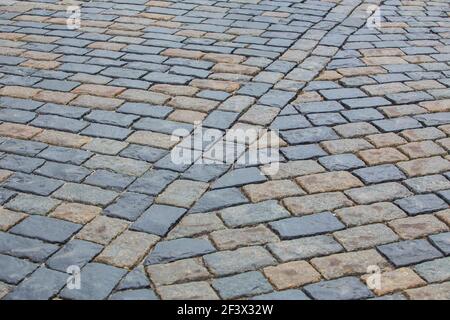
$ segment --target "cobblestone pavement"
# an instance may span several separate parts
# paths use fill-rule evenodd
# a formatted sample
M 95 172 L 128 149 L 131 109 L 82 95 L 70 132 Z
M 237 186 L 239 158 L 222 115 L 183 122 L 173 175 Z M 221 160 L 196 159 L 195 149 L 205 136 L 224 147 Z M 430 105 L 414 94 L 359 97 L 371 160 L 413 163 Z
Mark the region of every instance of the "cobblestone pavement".
M 0 0 L 0 18 L 0 299 L 349 299 L 450 299 L 450 56 L 450 1 L 445 1 L 269 0 L 188 0 L 178 1 L 118 0 L 81 2 L 81 30 L 67 29 L 67 1 L 47 0 L 26 1 Z M 268 170 L 268 165 L 178 164 L 171 161 L 171 148 L 192 138 L 172 138 L 173 129 L 193 130 L 195 121 L 203 121 L 203 127 L 223 131 L 230 128 L 270 128 L 279 130 L 282 160 L 278 173 Z M 380 3 L 382 24 L 376 28 L 366 26 L 367 6 Z M 81 289 L 76 288 L 77 275 L 66 285 L 71 265 L 81 267 Z M 246 143 L 242 144 L 236 157 L 246 153 Z

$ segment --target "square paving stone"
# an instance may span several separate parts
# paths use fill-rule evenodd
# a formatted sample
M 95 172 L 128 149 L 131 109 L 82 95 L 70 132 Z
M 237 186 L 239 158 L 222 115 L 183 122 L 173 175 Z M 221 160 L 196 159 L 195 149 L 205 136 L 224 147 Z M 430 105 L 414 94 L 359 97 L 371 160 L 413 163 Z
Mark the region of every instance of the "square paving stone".
M 108 216 L 124 219 L 131 221 L 135 221 L 153 202 L 153 197 L 147 195 L 136 193 L 126 192 L 122 193 L 116 201 L 104 209 L 103 213 Z
M 157 205 L 153 205 L 139 217 L 131 227 L 131 229 L 150 233 L 155 234 L 161 236 L 165 236 L 174 224 L 183 216 L 186 211 L 186 209 L 179 208 L 165 205 Z
M 419 240 L 410 240 L 389 244 L 378 246 L 377 249 L 393 263 L 397 267 L 399 267 L 422 262 L 442 257 L 443 255 L 434 247 L 426 240 L 421 239 Z
M 318 283 L 305 286 L 304 289 L 307 293 L 315 299 L 322 300 L 349 300 L 364 299 L 368 298 L 373 297 L 372 292 L 368 289 L 366 285 L 361 282 L 358 278 L 354 277 L 345 277 L 339 279 L 327 281 L 323 281 Z
M 203 126 L 208 127 L 220 129 L 226 129 L 230 128 L 239 115 L 238 113 L 221 111 L 219 110 L 215 110 L 210 113 L 202 122 Z
M 274 290 L 270 284 L 264 277 L 260 272 L 253 271 L 232 276 L 218 279 L 214 280 L 212 284 L 213 288 L 216 289 L 220 296 L 224 299 L 235 299 L 239 297 L 255 295 L 269 292 Z
M 72 290 L 67 287 L 62 291 L 60 295 L 63 299 L 80 300 L 98 300 L 107 298 L 117 284 L 126 273 L 126 270 L 107 265 L 96 263 L 90 263 L 83 268 L 80 273 L 81 283 L 81 289 L 72 289 Z
M 74 239 L 70 241 L 65 245 L 55 254 L 49 259 L 46 263 L 49 268 L 63 272 L 66 272 L 68 267 L 75 265 L 81 268 L 93 259 L 103 248 L 101 245 L 86 241 Z
M 29 262 L 28 261 L 5 255 L 0 254 L 0 280 L 10 284 L 17 284 L 35 270 L 38 266 L 37 264 Z
M 154 248 L 152 252 L 148 256 L 145 262 L 145 265 L 157 264 L 170 262 L 182 259 L 189 258 L 202 255 L 216 251 L 209 240 L 203 239 L 180 238 L 180 239 L 159 242 Z
M 392 181 L 396 181 L 406 179 L 406 176 L 395 166 L 391 164 L 386 164 L 388 165 L 384 165 L 374 166 L 355 170 L 351 172 L 360 178 L 366 183 L 378 183 Z
M 446 233 L 437 234 L 435 235 L 429 236 L 429 238 L 433 244 L 441 250 L 446 256 L 450 255 L 450 232 L 446 232 Z
M 164 188 L 174 180 L 175 180 L 178 174 L 174 172 L 166 170 L 151 170 L 136 180 L 129 186 L 128 190 L 130 191 L 152 195 L 156 195 L 160 193 Z
M 4 298 L 7 300 L 47 300 L 57 295 L 57 294 L 63 287 L 65 285 L 69 275 L 65 273 L 48 269 L 44 267 L 42 267 L 37 270 L 28 278 L 22 282 L 11 292 Z
M 219 177 L 228 170 L 229 166 L 224 164 L 193 164 L 188 170 L 183 173 L 182 177 L 187 179 L 191 179 L 196 181 L 209 182 Z
M 190 213 L 195 213 L 206 212 L 222 208 L 245 203 L 249 202 L 247 199 L 238 188 L 224 188 L 226 189 L 212 190 L 207 192 L 197 201 L 195 205 L 191 208 Z
M 276 221 L 269 224 L 270 227 L 279 235 L 281 239 L 290 239 L 307 236 L 316 235 L 323 233 L 327 233 L 346 228 L 331 212 L 323 212 L 301 217 L 295 217 Z
M 61 243 L 64 242 L 68 239 L 82 227 L 81 225 L 70 222 L 52 218 L 40 216 L 30 216 L 11 229 L 10 232 L 16 234 L 26 236 L 33 238 L 37 238 L 44 241 Z
M 363 167 L 365 166 L 365 163 L 353 154 L 339 154 L 341 155 L 336 155 L 321 157 L 318 159 L 319 163 L 329 170 L 333 171 L 337 171 L 353 169 Z
M 427 213 L 436 211 L 448 208 L 448 206 L 445 201 L 433 194 L 427 194 L 423 195 L 418 195 L 397 200 L 394 203 L 401 207 L 405 211 L 410 215 L 414 215 Z
M 5 182 L 4 186 L 18 191 L 34 193 L 35 194 L 44 196 L 48 196 L 62 185 L 63 185 L 63 182 L 58 180 L 43 177 L 36 175 L 19 173 L 15 173 Z
M 59 200 L 52 199 L 50 198 L 32 195 L 26 194 L 19 194 L 13 199 L 7 203 L 4 207 L 10 209 L 21 212 L 32 214 L 44 215 L 46 214 L 60 204 Z

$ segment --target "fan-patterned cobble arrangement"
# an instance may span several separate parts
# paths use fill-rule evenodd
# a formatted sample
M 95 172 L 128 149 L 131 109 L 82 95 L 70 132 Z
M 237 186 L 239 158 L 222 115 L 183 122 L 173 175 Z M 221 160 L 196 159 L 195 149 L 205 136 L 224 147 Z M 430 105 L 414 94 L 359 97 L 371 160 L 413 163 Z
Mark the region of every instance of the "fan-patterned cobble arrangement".
M 450 5 L 449 1 L 247 0 L 191 0 L 175 1 L 121 0 L 76 2 L 51 0 L 29 1 L 2 0 L 0 8 L 0 299 L 450 299 L 450 80 Z M 204 127 L 225 133 L 226 129 L 275 129 L 279 136 L 281 160 L 278 172 L 271 171 L 268 164 L 181 164 L 172 162 L 171 150 L 187 139 L 171 135 L 178 128 L 190 133 L 200 120 Z M 81 29 L 67 28 L 68 4 L 81 6 Z M 380 5 L 381 25 L 366 25 L 369 5 Z M 81 286 L 73 288 L 67 272 L 80 267 Z M 243 142 L 235 160 L 247 151 Z

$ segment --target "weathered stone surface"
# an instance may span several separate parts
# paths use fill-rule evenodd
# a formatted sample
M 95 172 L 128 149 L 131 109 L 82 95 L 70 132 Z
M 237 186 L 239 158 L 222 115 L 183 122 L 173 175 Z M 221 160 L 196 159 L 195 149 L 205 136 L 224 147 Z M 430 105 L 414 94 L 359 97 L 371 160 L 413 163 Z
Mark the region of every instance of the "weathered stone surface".
M 286 289 L 303 286 L 303 285 L 319 281 L 321 278 L 320 274 L 310 265 L 304 261 L 287 262 L 274 267 L 267 267 L 264 269 L 264 273 L 269 280 L 275 287 L 277 290 L 281 290 Z

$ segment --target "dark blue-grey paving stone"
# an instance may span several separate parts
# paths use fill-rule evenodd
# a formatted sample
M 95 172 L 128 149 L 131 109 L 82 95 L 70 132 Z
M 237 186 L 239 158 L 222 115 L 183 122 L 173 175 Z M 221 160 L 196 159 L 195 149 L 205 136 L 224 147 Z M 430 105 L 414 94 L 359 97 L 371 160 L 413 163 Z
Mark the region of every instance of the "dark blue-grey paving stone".
M 169 114 L 173 109 L 169 107 L 164 106 L 160 106 L 142 103 L 138 103 L 126 102 L 117 110 L 118 112 L 132 114 L 147 116 L 158 118 L 163 118 Z
M 43 114 L 50 114 L 62 116 L 72 118 L 80 118 L 91 111 L 90 110 L 89 108 L 70 106 L 55 104 L 51 103 L 47 103 L 38 109 L 37 112 Z
M 190 157 L 190 160 L 183 152 L 183 156 L 182 161 L 173 161 L 173 155 L 172 153 L 168 154 L 159 160 L 154 164 L 154 168 L 161 169 L 165 169 L 178 172 L 183 172 L 189 168 L 191 166 L 192 162 L 196 160 L 196 158 L 195 158 L 198 153 L 197 154 L 191 150 L 180 148 L 176 150 L 181 152 L 185 151 L 189 152 L 187 153 Z
M 273 291 L 272 287 L 265 277 L 259 272 L 254 271 L 240 274 L 223 278 L 215 279 L 212 284 L 213 287 L 219 294 L 223 299 L 234 299 L 240 297 L 247 296 L 256 295 Z
M 120 156 L 125 157 L 132 158 L 132 159 L 145 161 L 153 163 L 159 160 L 166 155 L 168 151 L 166 150 L 153 147 L 149 147 L 140 145 L 131 144 L 126 148 L 120 152 Z
M 433 100 L 435 100 L 433 96 L 425 92 L 421 91 L 414 91 L 412 92 L 404 92 L 389 94 L 386 95 L 387 98 L 392 101 L 396 104 L 404 104 L 417 103 L 422 101 Z
M 433 126 L 442 125 L 450 123 L 450 112 L 441 112 L 439 113 L 427 114 L 416 116 L 414 118 L 422 122 L 424 125 L 429 126 Z
M 300 145 L 281 148 L 280 150 L 285 157 L 290 160 L 300 160 L 313 158 L 328 155 L 318 144 L 311 144 L 307 145 Z
M 306 128 L 311 126 L 310 122 L 302 115 L 297 114 L 293 114 L 295 115 L 279 116 L 272 122 L 271 127 L 272 129 L 285 130 L 302 128 Z
M 444 200 L 433 194 L 426 194 L 422 195 L 417 195 L 401 199 L 394 201 L 399 206 L 410 215 L 414 215 L 427 213 L 436 211 L 438 210 L 447 209 L 448 207 Z
M 27 123 L 36 117 L 36 113 L 27 111 L 12 109 L 0 108 L 0 120 L 5 121 L 24 124 Z
M 364 181 L 364 183 L 377 183 L 390 181 L 394 181 L 406 179 L 406 176 L 395 166 L 391 164 L 382 165 L 364 168 L 358 169 L 352 172 L 352 173 L 356 175 Z
M 347 123 L 347 120 L 344 118 L 338 113 L 316 113 L 314 114 L 308 114 L 307 117 L 310 122 L 315 126 L 330 126 L 340 124 Z
M 64 183 L 58 180 L 48 178 L 30 174 L 16 173 L 9 178 L 4 184 L 5 187 L 16 190 L 24 192 L 28 192 L 44 196 L 48 196 L 57 189 Z
M 141 89 L 146 90 L 150 87 L 150 82 L 138 80 L 128 79 L 122 78 L 124 79 L 116 79 L 108 83 L 108 85 L 137 89 Z
M 93 65 L 84 64 L 72 63 L 65 63 L 59 66 L 59 70 L 77 73 L 77 72 L 84 73 L 95 74 L 104 69 L 104 67 Z
M 228 172 L 221 177 L 212 184 L 211 189 L 217 189 L 231 187 L 241 186 L 246 184 L 262 182 L 266 181 L 267 179 L 263 173 L 258 169 L 254 167 L 249 168 L 235 169 Z
M 399 267 L 422 262 L 435 259 L 443 256 L 441 252 L 440 252 L 427 241 L 422 239 L 417 240 L 410 240 L 378 246 L 377 249 L 385 256 L 397 267 Z
M 150 287 L 150 283 L 143 268 L 144 267 L 138 267 L 131 271 L 123 278 L 119 284 L 116 289 L 118 290 L 122 290 L 137 289 Z
M 55 115 L 40 115 L 33 120 L 30 124 L 34 126 L 48 129 L 52 129 L 71 132 L 72 133 L 76 133 L 80 131 L 86 127 L 88 123 L 84 121 L 76 119 L 63 117 Z
M 288 104 L 291 99 L 295 97 L 295 93 L 286 91 L 278 90 L 274 90 L 274 89 L 269 91 L 261 97 L 258 101 L 259 104 L 275 107 L 281 108 Z
M 244 196 L 238 188 L 227 188 L 225 189 L 213 190 L 207 192 L 198 200 L 194 206 L 190 211 L 192 213 L 205 212 L 214 210 L 230 206 L 246 203 L 248 202 L 247 198 Z
M 79 82 L 60 80 L 59 80 L 46 79 L 36 84 L 34 87 L 51 90 L 57 91 L 68 92 L 81 84 Z
M 315 299 L 320 300 L 349 300 L 364 299 L 368 298 L 373 297 L 372 293 L 365 284 L 360 281 L 357 277 L 344 277 L 335 280 L 325 281 L 305 286 L 304 289 L 308 294 Z
M 264 294 L 256 296 L 251 298 L 251 300 L 310 300 L 310 299 L 305 293 L 298 289 L 288 289 L 290 290 L 279 291 L 275 291 L 271 293 Z
M 70 222 L 52 218 L 40 216 L 30 216 L 12 228 L 9 232 L 16 234 L 51 242 L 57 242 L 61 243 L 66 241 L 76 232 L 81 229 L 82 225 L 77 224 Z
M 200 98 L 209 99 L 220 101 L 224 101 L 225 100 L 232 95 L 229 94 L 229 93 L 222 91 L 206 90 L 202 90 L 204 91 L 199 92 L 196 96 Z
M 450 190 L 446 190 L 438 192 L 439 195 L 443 198 L 449 203 L 450 203 Z
M 80 274 L 81 284 L 80 289 L 69 289 L 68 287 L 64 288 L 60 295 L 63 299 L 82 300 L 95 300 L 106 299 L 120 280 L 126 274 L 126 270 L 103 264 L 95 263 L 90 263 L 82 269 Z
M 205 182 L 209 182 L 217 178 L 223 174 L 229 169 L 229 165 L 221 164 L 193 164 L 188 170 L 183 173 L 182 177 L 188 179 Z
M 337 171 L 346 170 L 364 167 L 365 163 L 356 156 L 352 154 L 341 154 L 339 155 L 335 155 L 322 157 L 318 159 L 319 163 L 329 170 L 333 171 Z
M 368 98 L 364 98 L 350 99 L 342 100 L 342 103 L 352 109 L 355 108 L 368 108 L 381 106 L 390 105 L 391 103 L 386 99 L 382 97 L 366 97 Z
M 0 83 L 5 85 L 12 86 L 19 86 L 30 87 L 42 80 L 42 78 L 29 76 L 10 75 L 6 75 L 2 77 L 0 77 Z
M 47 300 L 57 295 L 57 294 L 64 286 L 69 276 L 68 274 L 48 269 L 44 267 L 42 267 L 37 270 L 28 278 L 22 282 L 11 292 L 5 297 L 5 300 Z
M 344 108 L 339 102 L 333 101 L 319 101 L 317 102 L 311 102 L 301 103 L 295 106 L 299 112 L 304 113 L 304 114 L 311 113 L 330 112 L 343 110 Z
M 339 137 L 331 128 L 327 127 L 313 127 L 315 128 L 295 129 L 296 130 L 282 131 L 280 134 L 283 139 L 290 144 L 312 143 L 321 141 L 328 140 L 338 139 Z
M 38 266 L 37 264 L 13 257 L 0 254 L 0 280 L 10 284 L 17 284 L 35 270 Z
M 108 189 L 112 189 L 116 191 L 122 191 L 130 184 L 135 180 L 135 177 L 130 176 L 122 174 L 116 173 L 106 170 L 97 170 L 89 176 L 84 182 L 87 184 L 89 184 L 97 186 Z
M 75 165 L 58 163 L 56 162 L 51 162 L 47 161 L 45 164 L 35 171 L 35 173 L 48 177 L 67 181 L 74 182 L 78 182 L 82 181 L 85 177 L 91 173 L 91 171 L 83 167 Z
M 385 132 L 394 132 L 403 130 L 408 129 L 418 128 L 422 127 L 420 123 L 416 120 L 412 118 L 408 117 L 400 117 L 398 118 L 381 120 L 377 120 L 372 122 L 377 127 Z
M 161 236 L 165 236 L 172 227 L 185 213 L 186 209 L 179 208 L 171 206 L 164 205 L 160 205 L 154 204 L 140 216 L 133 224 L 131 228 L 135 230 L 155 234 Z
M 214 111 L 213 111 L 204 119 L 202 123 L 204 127 L 208 127 L 220 129 L 226 129 L 230 128 L 239 115 L 238 113 L 221 111 L 220 110 L 216 110 Z
M 150 289 L 139 289 L 135 290 L 131 290 L 121 291 L 115 293 L 110 296 L 109 300 L 132 300 L 136 301 L 143 300 L 159 300 L 156 294 Z
M 0 145 L 0 151 L 8 152 L 28 156 L 33 156 L 35 155 L 47 147 L 47 145 L 43 143 L 31 141 L 27 141 L 15 139 L 5 139 Z
M 433 244 L 441 250 L 446 256 L 450 255 L 450 232 L 446 232 L 446 233 L 437 234 L 435 235 L 429 236 L 429 238 Z
M 259 97 L 263 95 L 273 86 L 271 84 L 261 83 L 248 83 L 244 85 L 237 91 L 237 94 L 248 95 L 248 96 Z
M 41 166 L 45 161 L 41 159 L 34 158 L 17 155 L 7 155 L 0 160 L 0 168 L 5 169 L 22 172 L 29 173 L 33 172 L 37 168 Z
M 450 257 L 446 257 L 441 259 L 437 259 L 419 264 L 414 267 L 414 271 L 416 272 L 424 279 L 428 282 L 442 282 L 450 279 Z
M 3 188 L 0 187 L 0 204 L 2 204 L 2 205 L 8 201 L 16 195 L 16 192 L 14 192 L 10 190 Z
M 123 140 L 127 138 L 132 132 L 132 130 L 115 126 L 100 124 L 91 124 L 85 129 L 81 132 L 81 134 L 94 137 L 109 138 L 119 140 Z
M 182 259 L 194 257 L 203 255 L 214 252 L 216 250 L 209 240 L 196 238 L 197 239 L 187 238 L 182 238 L 173 240 L 164 241 L 157 243 L 152 252 L 148 256 L 145 262 L 145 265 L 157 264 L 166 263 Z
M 342 115 L 348 119 L 349 121 L 353 122 L 370 121 L 383 119 L 384 117 L 380 112 L 375 109 L 368 108 L 366 109 L 361 109 L 345 111 L 342 111 Z
M 362 97 L 366 97 L 365 93 L 359 89 L 355 88 L 340 88 L 336 89 L 320 90 L 320 94 L 324 96 L 326 99 L 331 100 L 350 99 Z
M 94 110 L 88 114 L 84 119 L 94 122 L 98 122 L 104 124 L 116 126 L 127 127 L 133 123 L 133 122 L 139 118 L 138 116 L 127 114 L 123 114 L 109 111 L 99 110 Z
M 57 245 L 46 243 L 40 240 L 27 238 L 7 233 L 0 232 L 0 253 L 6 254 L 21 258 L 26 258 L 32 261 L 37 262 L 42 262 L 60 248 Z
M 152 195 L 157 195 L 169 184 L 177 178 L 178 174 L 172 171 L 164 170 L 153 170 L 146 173 L 142 176 L 136 180 L 129 186 L 128 191 L 132 191 L 145 194 Z
M 103 247 L 101 245 L 86 241 L 74 239 L 70 241 L 66 244 L 47 261 L 46 264 L 49 268 L 60 271 L 65 272 L 67 271 L 68 267 L 75 265 L 81 268 L 89 262 L 98 254 L 102 251 Z
M 180 129 L 184 129 L 190 132 L 192 131 L 193 127 L 191 124 L 182 123 L 173 121 L 159 119 L 147 118 L 142 118 L 133 125 L 133 128 L 141 130 L 145 130 L 163 133 L 168 134 L 172 134 L 175 130 Z
M 104 75 L 109 76 L 117 77 L 119 75 L 120 77 L 133 79 L 137 79 L 146 74 L 146 71 L 124 68 L 110 67 L 108 68 L 103 70 L 100 74 Z
M 169 84 L 175 84 L 182 85 L 187 83 L 193 79 L 192 77 L 186 76 L 177 75 L 166 73 L 156 72 L 152 72 L 143 77 L 143 79 L 144 79 L 151 82 Z
M 345 228 L 345 226 L 330 212 L 319 213 L 300 217 L 294 217 L 276 221 L 269 224 L 272 229 L 279 235 L 281 239 L 291 239 L 306 236 L 316 235 L 331 232 Z
M 103 212 L 107 216 L 115 217 L 131 221 L 135 221 L 153 202 L 153 197 L 139 193 L 125 192 L 112 204 L 107 207 Z
M 37 155 L 45 159 L 64 163 L 68 163 L 78 165 L 82 164 L 94 154 L 92 152 L 83 150 L 69 148 L 63 147 L 50 146 Z
M 8 209 L 11 209 L 15 211 L 24 212 L 29 214 L 33 214 L 44 215 L 56 207 L 61 201 L 50 198 L 27 194 L 19 194 L 13 199 L 7 203 L 4 207 Z
M 3 96 L 4 97 L 0 97 L 0 107 L 18 109 L 27 110 L 31 111 L 36 109 L 43 105 L 43 102 L 27 99 L 15 98 Z

